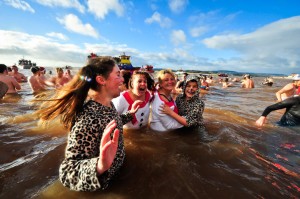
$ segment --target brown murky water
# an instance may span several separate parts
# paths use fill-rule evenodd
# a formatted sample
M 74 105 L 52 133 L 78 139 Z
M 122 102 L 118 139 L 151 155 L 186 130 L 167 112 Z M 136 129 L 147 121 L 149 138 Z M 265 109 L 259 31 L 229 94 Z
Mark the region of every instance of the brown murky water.
M 58 179 L 58 169 L 64 155 L 67 134 L 56 121 L 46 129 L 37 126 L 38 121 L 32 114 L 35 105 L 29 102 L 33 97 L 29 91 L 29 87 L 26 83 L 22 85 L 24 89 L 18 97 L 2 100 L 0 106 L 0 198 L 121 198 L 221 198 L 300 198 L 300 127 L 281 127 L 276 125 L 283 111 L 272 112 L 268 117 L 268 124 L 262 128 L 258 128 L 254 124 L 266 106 L 275 102 L 275 92 L 291 80 L 275 79 L 274 87 L 267 87 L 259 84 L 264 78 L 255 77 L 256 89 L 246 90 L 239 88 L 239 84 L 232 88 L 223 89 L 218 85 L 212 87 L 208 94 L 202 97 L 206 104 L 204 116 L 205 120 L 205 130 L 197 130 L 193 131 L 177 130 L 172 132 L 156 133 L 146 129 L 134 131 L 125 131 L 126 162 L 119 175 L 108 190 L 89 193 L 71 191 L 61 185 Z

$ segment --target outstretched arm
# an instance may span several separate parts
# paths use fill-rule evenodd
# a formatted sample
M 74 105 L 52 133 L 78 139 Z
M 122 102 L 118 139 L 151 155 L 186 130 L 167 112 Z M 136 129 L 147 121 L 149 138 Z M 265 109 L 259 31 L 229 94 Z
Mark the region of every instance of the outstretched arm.
M 295 98 L 289 98 L 285 100 L 274 104 L 267 107 L 263 112 L 261 117 L 256 121 L 256 125 L 258 126 L 262 126 L 266 121 L 267 115 L 271 112 L 275 110 L 277 110 L 290 107 L 294 105 L 297 102 Z
M 261 116 L 256 122 L 256 125 L 259 126 L 263 126 L 266 121 L 266 117 L 265 116 Z

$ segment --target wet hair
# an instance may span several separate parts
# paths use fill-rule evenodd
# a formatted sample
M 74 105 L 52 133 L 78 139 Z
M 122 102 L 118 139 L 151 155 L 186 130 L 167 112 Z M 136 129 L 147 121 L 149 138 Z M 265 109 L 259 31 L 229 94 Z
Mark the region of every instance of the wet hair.
M 63 72 L 63 69 L 61 67 L 57 67 L 56 70 L 57 73 L 62 72 Z
M 7 70 L 7 66 L 4 64 L 0 64 L 0 73 L 4 73 L 5 70 Z
M 36 67 L 31 67 L 31 71 L 34 75 L 35 74 L 40 70 L 39 67 L 35 66 Z
M 163 82 L 162 81 L 162 79 L 165 74 L 170 74 L 175 80 L 175 74 L 173 73 L 171 69 L 165 69 L 160 71 L 157 73 L 158 84 L 159 83 Z
M 45 123 L 49 120 L 54 120 L 57 116 L 61 116 L 61 121 L 65 128 L 69 130 L 71 129 L 75 121 L 75 118 L 78 113 L 82 111 L 84 103 L 88 95 L 89 89 L 96 91 L 101 92 L 101 89 L 96 79 L 97 76 L 101 76 L 106 79 L 108 78 L 113 69 L 116 65 L 115 61 L 111 57 L 105 56 L 99 56 L 92 59 L 88 62 L 86 66 L 82 67 L 78 73 L 74 77 L 71 81 L 60 89 L 56 91 L 55 95 L 51 99 L 45 100 L 41 100 L 45 102 L 40 106 L 47 108 L 42 108 L 37 111 L 42 122 Z

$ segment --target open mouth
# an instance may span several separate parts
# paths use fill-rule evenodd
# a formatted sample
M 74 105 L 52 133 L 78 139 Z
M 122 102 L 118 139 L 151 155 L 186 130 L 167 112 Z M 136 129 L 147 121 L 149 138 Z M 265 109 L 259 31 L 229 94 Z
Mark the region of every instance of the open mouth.
M 193 95 L 197 92 L 194 91 L 187 91 L 188 94 Z
M 146 90 L 146 88 L 139 88 L 139 90 L 138 88 L 139 92 L 145 92 Z

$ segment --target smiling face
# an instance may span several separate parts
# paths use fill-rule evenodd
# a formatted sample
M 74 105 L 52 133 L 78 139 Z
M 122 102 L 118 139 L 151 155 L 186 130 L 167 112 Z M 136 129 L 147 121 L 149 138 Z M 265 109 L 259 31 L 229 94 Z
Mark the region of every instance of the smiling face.
M 161 76 L 161 79 L 159 83 L 160 84 L 160 88 L 165 90 L 166 91 L 170 92 L 175 88 L 176 82 L 175 77 L 172 75 L 168 73 L 165 73 L 165 74 Z
M 112 98 L 118 97 L 120 95 L 121 89 L 120 91 L 120 86 L 122 85 L 124 80 L 120 73 L 119 67 L 116 65 L 115 65 L 112 71 L 109 75 L 108 77 L 105 81 L 105 87 L 107 92 L 110 96 Z
M 134 75 L 132 76 L 131 85 L 131 90 L 134 94 L 138 96 L 142 96 L 145 95 L 145 94 L 147 90 L 147 79 L 145 75 L 141 74 L 136 74 L 138 75 Z
M 186 96 L 186 97 L 188 100 L 194 96 L 198 90 L 198 88 L 199 90 L 198 85 L 196 81 L 189 81 L 189 83 L 188 81 L 184 92 Z

